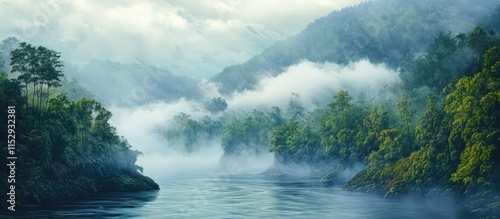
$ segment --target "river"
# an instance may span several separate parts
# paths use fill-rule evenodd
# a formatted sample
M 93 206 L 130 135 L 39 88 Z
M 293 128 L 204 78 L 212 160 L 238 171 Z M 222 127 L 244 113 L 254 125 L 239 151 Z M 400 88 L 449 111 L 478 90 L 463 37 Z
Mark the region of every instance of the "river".
M 153 192 L 123 193 L 102 194 L 80 200 L 56 203 L 53 207 L 49 206 L 33 206 L 22 212 L 17 212 L 18 218 L 372 218 L 396 219 L 405 218 L 456 218 L 456 210 L 451 203 L 436 201 L 419 202 L 409 199 L 386 199 L 379 195 L 346 191 L 337 186 L 329 186 L 320 181 L 258 175 L 235 175 L 211 174 L 207 175 L 176 177 L 169 177 L 159 180 L 161 190 Z

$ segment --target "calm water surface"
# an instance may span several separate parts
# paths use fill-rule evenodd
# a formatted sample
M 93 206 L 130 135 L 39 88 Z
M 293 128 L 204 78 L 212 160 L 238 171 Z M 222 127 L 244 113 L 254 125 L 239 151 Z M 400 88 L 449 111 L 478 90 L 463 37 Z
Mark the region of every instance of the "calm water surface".
M 322 182 L 314 180 L 308 180 L 281 178 L 258 175 L 243 175 L 233 176 L 216 175 L 212 176 L 198 176 L 167 178 L 159 181 L 162 190 L 155 192 L 123 193 L 104 194 L 82 200 L 67 202 L 62 202 L 53 207 L 41 206 L 33 206 L 24 212 L 17 212 L 18 218 L 389 218 L 456 218 L 455 211 L 451 204 L 440 202 L 428 202 L 424 203 L 402 199 L 385 199 L 378 195 L 344 191 L 338 187 L 327 186 Z

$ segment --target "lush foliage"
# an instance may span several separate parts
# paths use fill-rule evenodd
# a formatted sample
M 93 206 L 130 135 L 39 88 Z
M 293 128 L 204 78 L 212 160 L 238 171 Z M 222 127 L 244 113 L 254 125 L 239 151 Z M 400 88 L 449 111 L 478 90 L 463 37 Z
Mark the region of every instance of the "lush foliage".
M 220 84 L 223 92 L 228 93 L 254 88 L 261 76 L 271 73 L 276 75 L 281 73 L 289 66 L 304 60 L 316 62 L 330 62 L 342 64 L 362 59 L 367 59 L 374 63 L 385 63 L 391 67 L 398 68 L 407 55 L 423 52 L 426 47 L 441 30 L 468 31 L 466 30 L 456 30 L 459 22 L 461 24 L 468 23 L 472 25 L 475 19 L 482 18 L 484 14 L 474 12 L 482 6 L 492 5 L 491 1 L 464 1 L 454 2 L 423 0 L 419 1 L 391 0 L 371 1 L 337 11 L 316 20 L 310 24 L 300 33 L 276 44 L 244 63 L 227 67 L 212 79 L 216 83 Z M 450 57 L 434 69 L 433 72 L 438 72 L 435 77 L 421 78 L 440 87 L 439 77 L 448 76 L 445 68 L 455 68 L 459 70 L 466 61 L 462 60 L 453 66 L 451 61 L 460 56 L 462 51 L 452 47 L 442 50 L 438 47 L 429 49 L 438 51 L 426 59 L 432 61 L 424 65 L 430 67 L 431 62 L 435 63 L 447 53 L 455 53 L 456 57 Z M 498 12 L 496 16 L 484 21 L 487 26 L 498 27 Z M 435 44 L 438 46 L 442 43 L 454 43 L 443 38 L 444 41 Z M 427 72 L 414 76 L 420 78 Z M 453 77 L 457 77 L 461 72 L 457 71 Z
M 500 200 L 483 196 L 472 196 L 488 189 L 494 194 L 500 191 L 500 117 L 500 48 L 498 39 L 493 32 L 477 27 L 467 34 L 461 34 L 454 37 L 441 32 L 422 54 L 406 60 L 407 69 L 401 71 L 403 79 L 403 91 L 399 100 L 390 106 L 373 103 L 355 102 L 346 90 L 338 92 L 328 106 L 305 115 L 300 119 L 290 119 L 284 124 L 273 128 L 270 136 L 269 145 L 270 151 L 275 152 L 276 162 L 283 164 L 292 163 L 305 163 L 315 166 L 340 164 L 336 168 L 345 168 L 361 162 L 368 168 L 355 177 L 346 185 L 346 189 L 371 190 L 382 192 L 389 196 L 412 192 L 420 195 L 457 194 L 485 202 L 494 202 L 480 212 L 475 212 L 476 216 L 499 213 L 496 207 Z M 424 102 L 420 92 L 424 87 L 429 88 Z M 241 125 L 225 127 L 234 130 Z M 479 69 L 476 73 L 465 72 Z
M 497 194 L 500 190 L 500 158 L 500 125 L 499 121 L 500 99 L 500 49 L 497 38 L 489 31 L 476 27 L 467 37 L 468 45 L 476 53 L 485 52 L 478 60 L 482 61 L 479 72 L 470 76 L 465 76 L 456 82 L 454 86 L 449 86 L 444 90 L 448 93 L 439 95 L 445 98 L 429 95 L 425 111 L 417 123 L 409 127 L 403 116 L 399 120 L 403 124 L 399 128 L 381 132 L 381 136 L 391 132 L 386 138 L 381 140 L 379 149 L 371 153 L 367 162 L 368 167 L 366 171 L 359 174 L 345 186 L 349 189 L 376 190 L 383 192 L 390 196 L 412 192 L 422 195 L 436 195 L 441 189 L 450 188 L 447 193 L 451 192 L 468 197 L 473 201 L 472 208 L 482 206 L 481 210 L 476 210 L 473 216 L 486 216 L 500 213 L 496 207 L 500 201 L 497 196 L 487 194 Z M 404 134 L 408 130 L 412 132 L 414 141 L 406 141 Z M 476 63 L 470 62 L 470 69 L 477 69 Z M 405 151 L 396 158 L 392 155 Z M 398 105 L 401 113 L 402 100 Z M 454 83 L 454 78 L 450 76 L 450 81 Z M 417 58 L 415 62 L 419 62 L 421 58 Z M 485 194 L 481 191 L 490 191 Z
M 163 126 L 159 127 L 158 131 L 161 137 L 167 140 L 170 146 L 184 152 L 190 153 L 199 149 L 201 145 L 206 145 L 210 140 L 214 140 L 216 137 L 221 135 L 223 131 L 223 124 L 221 119 L 214 119 L 208 116 L 205 116 L 198 120 L 193 119 L 191 116 L 185 113 L 180 113 L 174 117 L 170 123 Z
M 247 151 L 259 153 L 268 150 L 269 140 L 268 136 L 274 127 L 278 126 L 284 123 L 284 120 L 281 114 L 281 110 L 277 107 L 273 107 L 268 113 L 260 110 L 255 110 L 248 116 L 242 119 L 233 119 L 226 124 L 224 128 L 224 133 L 222 139 L 222 145 L 226 154 L 237 154 L 243 151 Z
M 112 115 L 99 103 L 92 99 L 83 98 L 77 101 L 69 100 L 65 94 L 61 93 L 54 97 L 50 97 L 54 87 L 58 86 L 62 76 L 62 66 L 59 60 L 60 54 L 40 46 L 35 47 L 25 43 L 21 43 L 19 48 L 13 50 L 11 54 L 11 63 L 12 73 L 18 75 L 17 79 L 9 79 L 6 73 L 2 71 L 0 76 L 1 120 L 2 124 L 7 124 L 7 106 L 15 106 L 15 152 L 18 158 L 16 162 L 16 175 L 17 201 L 23 204 L 36 201 L 43 203 L 65 198 L 91 194 L 100 191 L 105 191 L 158 189 L 158 185 L 150 179 L 139 173 L 143 169 L 135 165 L 136 159 L 141 152 L 133 150 L 126 140 L 116 134 L 115 129 L 108 123 Z M 1 177 L 7 179 L 7 166 L 2 165 Z M 7 126 L 3 125 L 0 129 L 2 133 L 7 133 Z M 2 154 L 7 154 L 7 146 L 2 146 Z M 2 142 L 7 142 L 6 136 L 2 134 Z M 3 157 L 4 163 L 8 163 Z
M 399 96 L 399 101 L 380 103 L 356 100 L 346 91 L 337 92 L 330 103 L 311 112 L 307 112 L 302 106 L 298 95 L 292 94 L 287 113 L 276 107 L 267 110 L 257 109 L 243 116 L 222 115 L 228 104 L 221 98 L 213 99 L 205 103 L 205 108 L 218 118 L 195 120 L 188 115 L 182 114 L 176 117 L 176 128 L 166 132 L 169 139 L 185 139 L 188 146 L 195 144 L 199 136 L 220 136 L 225 155 L 240 154 L 244 151 L 261 152 L 268 150 L 275 154 L 275 164 L 307 164 L 313 168 L 332 167 L 325 178 L 332 179 L 341 170 L 361 164 L 367 168 L 350 180 L 345 188 L 355 190 L 373 190 L 392 196 L 411 192 L 420 195 L 453 194 L 491 203 L 482 212 L 498 213 L 498 195 L 490 199 L 480 193 L 487 190 L 492 194 L 500 193 L 500 123 L 500 95 L 499 91 L 500 41 L 493 30 L 477 27 L 467 33 L 457 34 L 441 31 L 447 22 L 452 23 L 457 20 L 436 9 L 448 3 L 431 1 L 417 2 L 388 0 L 390 8 L 386 9 L 384 4 L 372 2 L 344 9 L 314 22 L 298 35 L 277 44 L 245 63 L 228 67 L 212 80 L 222 85 L 222 93 L 253 89 L 262 74 L 281 74 L 286 67 L 305 59 L 316 62 L 333 62 L 342 64 L 366 58 L 375 63 L 386 63 L 389 67 L 399 70 L 401 83 L 393 94 Z M 481 22 L 495 31 L 498 27 L 499 8 L 491 16 Z M 477 210 L 474 216 L 483 216 Z M 462 10 L 470 9 L 461 4 Z

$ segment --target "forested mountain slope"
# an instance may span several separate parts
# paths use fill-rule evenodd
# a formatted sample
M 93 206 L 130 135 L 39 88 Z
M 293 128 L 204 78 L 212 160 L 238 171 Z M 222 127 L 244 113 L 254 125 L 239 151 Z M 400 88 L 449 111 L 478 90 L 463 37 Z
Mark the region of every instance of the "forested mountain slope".
M 304 60 L 316 62 L 331 62 L 343 64 L 362 59 L 367 59 L 375 63 L 385 63 L 394 68 L 398 67 L 404 54 L 422 52 L 439 31 L 449 31 L 453 34 L 464 33 L 471 29 L 487 15 L 491 14 L 498 2 L 489 0 L 471 1 L 450 1 L 446 0 L 434 1 L 429 0 L 419 1 L 393 0 L 382 0 L 363 3 L 355 6 L 332 12 L 328 16 L 320 18 L 313 22 L 300 33 L 286 40 L 278 42 L 274 45 L 255 57 L 244 63 L 227 67 L 211 80 L 219 84 L 223 93 L 252 89 L 263 75 L 277 75 L 289 66 Z M 489 22 L 488 26 L 495 27 L 495 22 Z

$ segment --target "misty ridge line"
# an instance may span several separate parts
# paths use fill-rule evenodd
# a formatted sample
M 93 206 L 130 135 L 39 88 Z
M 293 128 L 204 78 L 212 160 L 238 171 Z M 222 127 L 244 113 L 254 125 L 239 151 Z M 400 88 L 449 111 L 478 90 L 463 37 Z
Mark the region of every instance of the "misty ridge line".
M 483 5 L 466 10 L 473 2 L 463 1 L 457 6 L 441 2 L 411 2 L 387 0 L 388 11 L 378 15 L 385 5 L 379 2 L 369 2 L 335 12 L 311 24 L 301 33 L 277 44 L 245 63 L 229 67 L 211 79 L 198 81 L 176 75 L 147 63 L 120 63 L 108 61 L 93 61 L 76 69 L 82 73 L 93 68 L 112 72 L 87 81 L 100 88 L 114 87 L 108 97 L 98 93 L 110 108 L 110 113 L 90 99 L 68 100 L 61 94 L 50 103 L 61 107 L 59 113 L 74 107 L 90 107 L 89 122 L 76 125 L 76 145 L 100 141 L 92 139 L 102 138 L 96 124 L 109 131 L 113 142 L 77 151 L 78 159 L 75 166 L 91 161 L 80 155 L 97 149 L 119 147 L 121 156 L 106 155 L 111 160 L 122 160 L 132 178 L 139 176 L 136 162 L 145 168 L 145 173 L 159 179 L 184 175 L 210 175 L 210 179 L 229 179 L 232 174 L 259 174 L 272 177 L 294 177 L 300 179 L 313 179 L 350 190 L 376 192 L 390 198 L 410 194 L 423 197 L 464 197 L 470 215 L 492 215 L 499 211 L 494 208 L 498 202 L 498 157 L 496 121 L 498 105 L 496 75 L 500 42 L 495 31 L 480 27 L 467 29 L 463 34 L 442 27 L 461 29 L 478 21 L 474 20 L 452 25 L 461 10 L 470 12 L 464 16 L 478 19 L 486 16 L 484 23 L 488 24 L 487 7 Z M 76 81 L 65 81 L 64 85 L 76 87 L 60 89 L 73 98 L 90 93 Z M 428 11 L 428 20 L 423 23 L 411 20 L 421 11 Z M 379 16 L 374 23 L 363 23 L 367 17 L 360 16 L 364 10 L 369 10 L 368 17 Z M 159 187 L 151 179 L 142 177 L 150 189 Z M 2 42 L 2 48 L 7 48 L 17 40 L 9 39 Z M 448 6 L 449 13 L 441 13 L 433 7 Z M 144 153 L 144 157 L 137 157 L 140 153 L 132 148 L 129 143 Z M 423 31 L 407 35 L 414 28 Z M 43 157 L 53 156 L 43 150 Z M 500 14 L 500 6 L 492 20 Z M 430 24 L 436 20 L 441 22 L 434 26 Z M 1 84 L 7 83 L 2 74 Z M 478 16 L 472 12 L 484 12 Z
M 283 13 L 275 13 L 264 7 L 259 10 L 266 17 L 271 17 L 267 22 L 251 17 L 254 12 L 244 7 L 255 7 L 255 3 L 236 1 L 221 1 L 193 6 L 189 3 L 148 1 L 138 2 L 116 2 L 112 4 L 92 1 L 70 2 L 62 0 L 53 0 L 29 6 L 24 1 L 5 3 L 1 13 L 7 22 L 5 28 L 0 29 L 0 34 L 16 36 L 22 40 L 49 46 L 65 54 L 65 64 L 76 66 L 98 60 L 107 60 L 119 63 L 148 62 L 149 65 L 169 70 L 178 74 L 187 74 L 196 78 L 208 77 L 218 71 L 227 64 L 241 62 L 266 48 L 277 40 L 281 40 L 303 28 L 310 20 L 322 14 L 329 12 L 331 8 L 339 8 L 353 3 L 349 2 L 335 3 L 310 2 L 304 7 L 292 6 L 292 11 L 302 11 L 296 15 L 295 21 L 292 26 Z M 94 52 L 95 48 L 103 48 L 98 52 Z M 165 56 L 177 59 L 165 59 Z M 113 37 L 118 33 L 121 37 Z
M 251 89 L 259 80 L 259 76 L 268 74 L 277 75 L 284 71 L 288 66 L 296 64 L 305 59 L 314 62 L 331 62 L 345 65 L 358 60 L 367 59 L 374 63 L 384 63 L 393 69 L 397 69 L 404 53 L 409 51 L 419 53 L 423 52 L 426 46 L 432 42 L 434 35 L 441 31 L 449 31 L 455 34 L 467 32 L 474 27 L 483 16 L 491 13 L 498 4 L 493 1 L 483 1 L 479 2 L 467 1 L 462 1 L 458 3 L 449 1 L 421 1 L 417 2 L 396 0 L 367 2 L 332 12 L 328 15 L 318 19 L 311 23 L 300 33 L 285 40 L 278 42 L 255 57 L 244 63 L 226 67 L 222 72 L 214 76 L 211 80 L 219 84 L 223 93 L 230 93 L 235 90 Z
M 247 62 L 236 66 L 228 66 L 228 70 L 238 66 L 247 66 L 246 75 L 237 74 L 227 75 L 226 80 L 219 80 L 217 75 L 210 80 L 218 85 L 223 93 L 229 94 L 233 91 L 226 90 L 227 84 L 235 84 L 242 88 L 252 88 L 259 81 L 261 73 L 274 75 L 282 73 L 288 65 L 297 64 L 304 60 L 320 63 L 326 61 L 334 63 L 343 64 L 366 58 L 375 63 L 385 62 L 393 69 L 402 52 L 390 47 L 380 40 L 391 34 L 387 31 L 391 25 L 401 28 L 401 38 L 407 40 L 415 32 L 422 34 L 414 36 L 415 40 L 408 42 L 420 51 L 432 40 L 432 36 L 439 30 L 449 30 L 455 33 L 468 31 L 478 17 L 494 8 L 494 1 L 484 1 L 473 3 L 466 1 L 451 4 L 447 1 L 434 1 L 413 2 L 394 0 L 386 0 L 363 3 L 331 12 L 328 16 L 318 19 L 310 24 L 299 34 L 278 42 Z M 190 99 L 197 99 L 202 98 L 203 90 L 198 88 L 198 81 L 183 77 L 178 77 L 179 72 L 148 62 L 143 59 L 136 59 L 132 62 L 96 59 L 87 61 L 83 65 L 73 64 L 71 60 L 65 60 L 68 76 L 76 79 L 88 89 L 92 90 L 97 94 L 96 98 L 108 106 L 113 103 L 121 103 L 127 106 L 142 104 L 160 99 L 174 100 L 183 97 Z M 71 7 L 59 1 L 39 5 L 39 16 L 35 17 L 37 27 L 50 26 L 56 19 L 56 14 L 48 12 Z M 356 51 L 363 47 L 370 48 L 371 44 L 382 46 L 383 50 L 379 51 L 368 52 L 364 54 L 389 54 L 382 61 L 372 56 L 364 57 L 348 50 Z M 414 20 L 419 22 L 411 23 L 410 27 L 397 26 L 400 22 L 392 24 L 389 17 L 398 18 L 408 16 L 409 21 Z M 145 74 L 165 76 L 162 80 L 155 79 L 159 87 L 144 85 L 148 79 L 140 75 Z M 278 60 L 278 54 L 283 54 L 286 58 L 276 64 L 262 62 L 266 60 Z M 325 36 L 334 37 L 333 43 L 324 44 Z M 364 21 L 366 25 L 356 26 L 359 24 L 352 18 L 355 14 L 357 20 Z M 108 81 L 115 81 L 113 89 L 109 89 Z M 432 14 L 433 19 L 429 20 L 424 19 L 426 14 Z M 35 28 L 25 28 L 39 31 L 43 34 L 45 29 Z M 446 9 L 447 13 L 440 12 L 440 8 Z M 342 32 L 351 34 L 347 36 L 342 36 Z M 321 51 L 331 51 L 323 55 Z M 303 49 L 310 48 L 312 52 Z M 236 5 L 240 3 L 230 2 Z M 127 98 L 123 98 L 124 92 Z
M 278 76 L 263 79 L 261 83 L 255 91 L 236 92 L 231 96 L 227 97 L 220 94 L 212 83 L 205 84 L 206 97 L 223 97 L 227 102 L 227 106 L 222 115 L 218 112 L 214 113 L 206 110 L 204 103 L 186 99 L 170 102 L 161 101 L 132 108 L 126 108 L 117 106 L 110 108 L 114 115 L 110 123 L 116 127 L 118 132 L 127 137 L 130 144 L 144 153 L 144 158 L 140 157 L 137 163 L 145 168 L 145 174 L 161 178 L 167 175 L 184 172 L 199 173 L 209 167 L 213 168 L 212 171 L 229 166 L 237 166 L 241 169 L 238 173 L 252 172 L 257 173 L 264 171 L 274 163 L 274 156 L 267 152 L 267 143 L 259 146 L 262 150 L 242 152 L 247 155 L 224 155 L 224 151 L 221 147 L 221 135 L 211 136 L 203 132 L 191 134 L 178 140 L 165 138 L 161 133 L 166 130 L 173 129 L 173 130 L 182 129 L 184 124 L 176 122 L 176 115 L 185 114 L 189 116 L 188 121 L 200 121 L 207 116 L 214 123 L 222 118 L 222 125 L 232 118 L 244 118 L 252 111 L 256 109 L 267 111 L 271 107 L 277 106 L 285 111 L 290 111 L 287 101 L 290 99 L 292 93 L 296 93 L 300 98 L 299 102 L 307 112 L 327 103 L 331 99 L 332 93 L 345 89 L 357 91 L 359 95 L 366 93 L 367 99 L 384 98 L 380 90 L 387 84 L 399 81 L 396 72 L 387 68 L 383 65 L 374 65 L 365 60 L 344 67 L 339 65 L 327 63 L 321 64 L 312 63 L 306 61 L 295 66 L 291 66 L 289 70 Z M 157 171 L 157 163 L 167 163 L 174 164 L 175 162 L 186 163 L 175 170 Z M 195 146 L 186 153 L 186 140 Z M 289 86 L 303 83 L 308 80 L 308 86 Z M 362 83 L 358 82 L 359 78 L 371 78 Z M 281 89 L 272 89 L 278 83 Z M 265 164 L 257 168 L 256 163 Z M 302 74 L 307 71 L 311 74 Z M 252 164 L 251 160 L 258 161 Z M 315 168 L 304 168 L 311 170 Z M 229 172 L 235 174 L 234 170 Z
M 263 103 L 256 103 L 257 108 L 263 108 L 270 107 L 269 102 L 279 102 L 281 106 L 286 105 L 286 96 L 296 92 L 292 90 L 285 90 L 281 96 L 279 97 L 276 96 L 273 100 L 266 101 L 266 99 L 260 97 L 264 96 L 268 97 L 272 97 L 272 95 L 265 94 L 265 92 L 262 93 L 254 92 L 247 90 L 240 93 L 236 92 L 229 95 L 229 97 L 234 97 L 232 98 L 224 97 L 229 99 L 228 110 L 237 111 L 245 107 L 238 107 L 239 105 L 241 106 L 246 101 L 241 101 L 242 103 L 238 103 L 238 100 L 247 100 L 247 102 L 252 102 L 252 100 L 256 100 L 261 101 L 268 102 L 267 104 Z M 315 92 L 324 93 L 324 98 L 318 98 L 314 100 L 308 100 L 304 101 L 308 109 L 311 109 L 322 104 L 326 103 L 326 100 L 331 97 L 335 90 L 337 91 L 342 89 L 335 89 L 331 87 L 324 90 L 320 90 L 303 91 L 308 95 L 305 95 L 308 99 L 312 97 Z M 210 86 L 209 92 L 203 92 L 211 98 L 219 96 L 225 96 L 220 94 L 217 90 L 217 85 L 212 84 L 204 82 L 202 86 Z M 254 88 L 258 89 L 266 90 L 265 86 L 261 84 L 271 80 L 266 77 L 262 76 L 256 80 L 260 82 Z M 203 113 L 197 113 L 190 110 L 184 110 L 183 112 L 193 112 L 187 114 L 194 116 L 192 118 L 200 118 L 204 116 Z M 393 1 L 394 4 L 387 11 L 392 14 L 391 10 L 398 11 L 394 7 L 399 8 L 402 6 L 397 6 L 398 4 Z M 375 16 L 375 10 L 370 10 L 370 16 Z M 197 106 L 193 106 L 194 109 L 199 109 L 204 107 Z M 256 109 L 251 107 L 245 110 L 248 112 L 254 109 Z M 314 25 L 311 24 L 308 28 L 312 29 Z M 376 92 L 371 91 L 370 94 L 375 94 Z M 379 22 L 383 22 L 379 19 L 375 19 Z M 301 63 L 296 65 L 301 66 Z M 348 9 L 352 11 L 354 9 Z M 379 85 L 383 87 L 383 84 Z M 239 98 L 233 98 L 237 96 Z
M 253 103 L 255 100 L 267 102 L 265 103 L 255 103 L 260 108 L 271 107 L 270 102 L 280 102 L 282 106 L 286 104 L 286 95 L 290 95 L 292 93 L 297 93 L 301 94 L 302 98 L 306 98 L 305 104 L 309 110 L 310 109 L 325 103 L 328 98 L 328 95 L 332 96 L 332 94 L 341 89 L 333 87 L 325 88 L 325 90 L 319 90 L 317 91 L 304 89 L 303 94 L 294 90 L 287 90 L 282 92 L 281 97 L 277 97 L 273 100 L 265 100 L 262 96 L 270 97 L 269 92 L 272 92 L 272 89 L 266 88 L 266 83 L 271 86 L 273 80 L 265 77 L 261 77 L 257 86 L 258 89 L 262 89 L 262 93 L 254 93 L 250 91 L 243 91 L 244 95 L 237 92 L 230 95 L 239 97 L 229 100 L 229 110 L 237 111 L 245 107 L 238 107 L 244 103 L 238 103 L 237 99 L 246 100 Z M 164 76 L 163 72 L 156 68 L 149 68 L 143 69 L 146 74 L 138 79 L 140 85 L 135 85 L 130 91 L 128 96 L 126 95 L 121 97 L 127 97 L 115 102 L 126 101 L 125 105 L 130 106 L 144 101 L 153 100 L 147 96 L 147 92 L 152 92 L 157 90 L 163 82 L 168 81 Z M 396 1 L 392 1 L 385 14 L 392 15 L 396 15 L 397 10 L 401 9 L 401 5 Z M 211 97 L 222 96 L 214 90 L 215 85 L 210 84 L 210 95 Z M 312 100 L 308 100 L 313 98 L 313 94 L 318 93 L 324 93 L 324 98 L 319 98 Z M 366 45 L 366 39 L 362 38 L 356 41 L 355 45 L 360 44 Z M 370 10 L 369 15 L 373 17 L 376 15 L 376 10 Z M 346 11 L 351 11 L 360 6 L 342 10 L 339 12 Z M 384 21 L 380 19 L 375 19 L 377 24 Z M 314 24 L 311 24 L 307 29 L 314 29 Z M 311 85 L 320 80 L 311 80 Z M 302 67 L 308 64 L 296 64 Z M 294 80 L 302 80 L 300 79 L 290 79 L 291 83 Z M 304 73 L 309 71 L 304 67 Z M 366 92 L 372 94 L 377 92 L 370 91 L 372 92 Z M 246 112 L 253 110 L 250 107 Z M 286 72 L 280 75 L 287 75 Z M 283 81 L 283 85 L 288 82 Z M 348 87 L 353 86 L 348 83 Z M 379 31 L 375 34 L 381 34 Z M 105 82 L 110 80 L 101 80 Z M 131 83 L 122 83 L 126 85 Z M 194 108 L 202 108 L 197 106 Z M 317 21 L 320 23 L 321 19 Z M 417 6 L 421 6 L 418 3 Z M 115 72 L 118 74 L 121 72 Z M 206 90 L 204 87 L 202 90 Z
M 425 162 L 433 162 L 425 160 L 428 153 L 432 154 L 432 147 L 423 146 L 418 148 L 416 139 L 422 139 L 422 135 L 417 134 L 427 131 L 427 118 L 438 121 L 447 121 L 438 118 L 445 112 L 436 102 L 436 95 L 442 95 L 443 81 L 438 80 L 448 80 L 454 82 L 460 78 L 454 75 L 447 76 L 442 74 L 456 73 L 461 74 L 472 74 L 464 71 L 477 71 L 473 69 L 467 69 L 467 64 L 474 66 L 479 60 L 475 60 L 471 57 L 481 57 L 472 53 L 482 54 L 486 52 L 470 43 L 477 40 L 476 36 L 484 36 L 489 45 L 496 45 L 498 41 L 493 32 L 485 31 L 480 28 L 475 28 L 466 35 L 454 35 L 444 32 L 440 32 L 434 36 L 434 42 L 427 47 L 424 52 L 408 57 L 401 57 L 407 63 L 403 63 L 398 71 L 382 66 L 389 76 L 396 76 L 391 86 L 386 83 L 378 84 L 393 97 L 385 100 L 380 105 L 374 103 L 372 98 L 360 97 L 352 102 L 353 98 L 349 96 L 348 92 L 340 91 L 334 97 L 334 101 L 328 104 L 332 111 L 325 107 L 314 110 L 311 114 L 304 117 L 304 106 L 293 105 L 294 101 L 289 101 L 289 106 L 294 106 L 299 110 L 296 114 L 286 118 L 288 122 L 279 121 L 281 113 L 289 114 L 290 109 L 284 111 L 280 110 L 286 108 L 286 104 L 281 103 L 282 109 L 263 104 L 261 110 L 250 107 L 251 112 L 249 116 L 236 118 L 223 118 L 227 123 L 222 139 L 222 145 L 224 152 L 221 160 L 222 164 L 236 160 L 241 160 L 242 153 L 268 153 L 268 144 L 261 140 L 270 137 L 270 148 L 275 154 L 272 169 L 268 169 L 263 173 L 278 176 L 285 174 L 297 175 L 301 177 L 318 177 L 329 182 L 345 184 L 346 180 L 350 180 L 345 188 L 351 190 L 359 190 L 378 191 L 384 193 L 388 197 L 414 192 L 418 195 L 431 196 L 450 195 L 450 191 L 440 188 L 447 188 L 448 184 L 440 181 L 434 181 L 424 187 L 419 184 L 422 180 L 433 180 L 426 178 L 410 178 L 411 180 L 405 182 L 410 186 L 407 190 L 392 184 L 391 177 L 415 177 L 412 169 L 407 171 L 408 165 L 400 164 L 408 162 L 411 168 L 419 168 L 418 163 L 420 158 Z M 373 139 L 385 139 L 381 144 L 365 145 L 367 147 L 374 147 L 368 158 L 368 165 L 357 169 L 349 170 L 349 166 L 354 165 L 349 159 L 350 154 L 356 154 L 358 149 L 352 146 L 360 143 L 347 144 L 335 137 L 323 138 L 318 142 L 318 133 L 313 133 L 318 124 L 311 120 L 325 113 L 331 115 L 330 120 L 323 124 L 327 127 L 324 131 L 331 130 L 331 137 L 346 131 L 344 127 L 349 127 L 349 123 L 344 122 L 357 116 L 352 113 L 363 112 L 359 107 L 373 107 L 368 116 L 363 122 L 382 129 L 379 135 Z M 323 70 L 330 68 L 337 69 L 339 65 L 326 63 L 322 65 L 313 62 L 311 69 L 311 62 L 306 61 L 296 65 L 291 65 L 281 74 L 269 77 L 258 77 L 257 83 L 252 86 L 253 90 L 244 89 L 239 92 L 233 92 L 232 99 L 239 93 L 250 97 L 242 103 L 254 103 L 253 99 L 273 96 L 266 92 L 266 85 L 274 85 L 280 89 L 269 89 L 274 94 L 290 85 L 293 81 L 288 81 L 282 85 L 279 82 L 298 78 L 300 82 L 307 81 L 303 78 L 291 76 L 297 69 L 303 71 L 322 79 L 322 74 L 314 74 L 318 69 Z M 326 151 L 321 152 L 322 148 L 313 148 L 312 156 L 316 156 L 314 150 L 327 156 L 338 156 L 339 159 L 317 165 L 312 163 L 312 167 L 306 167 L 317 158 L 311 159 L 308 151 L 304 156 L 295 146 L 303 144 L 299 140 L 297 144 L 288 138 L 296 137 L 314 141 L 309 147 L 325 146 Z M 205 127 L 203 119 L 198 121 L 199 116 L 191 118 L 187 114 L 182 116 L 186 124 L 194 124 L 195 127 L 205 131 L 218 126 L 210 126 L 210 116 Z M 363 66 L 375 69 L 381 66 L 372 64 L 368 61 L 361 61 L 354 64 L 349 64 L 351 72 L 358 68 L 353 66 Z M 236 138 L 230 135 L 242 131 L 250 136 L 241 135 L 242 139 L 241 143 L 230 144 Z M 431 75 L 420 75 L 420 69 L 425 69 L 429 72 L 436 73 L 436 79 L 427 81 L 425 79 Z M 458 65 L 452 68 L 448 65 L 447 58 L 453 63 L 462 61 L 465 65 Z M 437 55 L 439 61 L 428 66 L 425 63 Z M 280 169 L 283 161 L 297 172 L 288 172 L 287 167 Z M 350 92 L 356 91 L 345 80 L 342 84 Z M 439 68 L 433 71 L 428 69 L 441 64 L 447 68 L 443 71 Z M 375 178 L 378 174 L 389 178 L 388 182 Z M 194 129 L 186 129 L 191 136 L 197 137 L 197 131 L 190 132 Z M 487 193 L 478 193 L 479 196 L 492 200 Z M 255 122 L 263 124 L 260 130 L 253 126 Z M 231 109 L 233 100 L 228 98 L 228 110 Z M 406 145 L 412 148 L 401 147 L 401 151 L 393 145 Z M 457 183 L 457 173 L 453 173 L 453 180 Z M 443 44 L 447 48 L 443 51 L 438 51 Z M 465 168 L 460 164 L 457 171 Z M 275 99 L 269 102 L 275 103 L 280 102 Z M 286 141 L 279 140 L 283 135 Z M 468 43 L 464 44 L 464 39 L 468 39 Z M 382 165 L 376 162 L 388 162 Z M 412 104 L 418 105 L 413 110 Z M 361 120 L 353 121 L 356 125 Z M 272 126 L 264 121 L 269 120 Z M 324 141 L 332 141 L 326 145 Z M 299 161 L 294 163 L 294 159 L 299 159 Z M 313 102 L 306 98 L 306 102 Z M 303 121 L 297 118 L 306 118 Z M 252 130 L 258 134 L 253 135 Z M 429 100 L 424 100 L 427 95 Z M 201 135 L 202 140 L 206 135 Z M 418 80 L 412 81 L 412 77 Z M 386 108 L 388 104 L 393 106 Z M 330 97 L 333 92 L 329 91 Z M 339 165 L 338 161 L 344 162 Z M 322 169 L 326 166 L 331 168 Z M 381 77 L 385 79 L 392 77 Z M 265 135 L 272 132 L 270 136 Z M 364 160 L 355 157 L 354 159 Z M 360 86 L 365 88 L 370 86 Z M 453 91 L 455 96 L 457 91 Z M 264 94 L 259 96 L 259 92 Z M 285 148 L 290 144 L 290 148 Z M 305 159 L 301 163 L 300 159 Z M 397 175 L 387 175 L 393 173 Z M 370 78 L 363 75 L 364 78 Z M 248 132 L 247 128 L 252 131 Z

